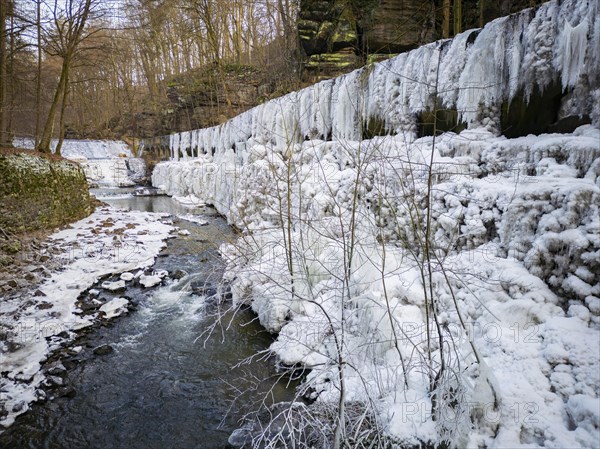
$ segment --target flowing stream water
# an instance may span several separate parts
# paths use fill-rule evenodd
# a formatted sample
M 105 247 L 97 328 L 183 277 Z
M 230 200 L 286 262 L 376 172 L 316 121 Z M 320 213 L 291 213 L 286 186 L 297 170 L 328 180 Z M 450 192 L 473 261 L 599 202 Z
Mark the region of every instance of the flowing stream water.
M 81 339 L 83 350 L 64 361 L 69 368 L 63 382 L 73 389 L 72 397 L 63 397 L 36 404 L 0 436 L 0 448 L 120 449 L 137 448 L 194 448 L 201 449 L 226 448 L 229 435 L 239 424 L 238 420 L 273 386 L 275 373 L 272 360 L 254 360 L 234 370 L 236 363 L 270 346 L 273 337 L 262 329 L 250 310 L 226 315 L 208 338 L 201 335 L 215 323 L 216 301 L 209 298 L 216 290 L 222 275 L 218 246 L 233 235 L 225 221 L 208 207 L 184 208 L 169 197 L 134 197 L 121 188 L 118 192 L 96 191 L 102 200 L 118 207 L 183 215 L 195 214 L 199 221 L 176 220 L 176 225 L 191 233 L 169 240 L 153 268 L 174 272 L 181 269 L 189 274 L 169 285 L 150 289 L 131 287 L 118 295 L 130 297 L 136 308 L 127 315 L 96 329 Z M 282 383 L 276 383 L 272 392 L 274 401 L 290 400 L 294 391 Z M 114 347 L 114 352 L 102 356 L 94 355 L 92 349 L 104 344 Z M 201 286 L 201 292 L 192 293 L 190 287 Z

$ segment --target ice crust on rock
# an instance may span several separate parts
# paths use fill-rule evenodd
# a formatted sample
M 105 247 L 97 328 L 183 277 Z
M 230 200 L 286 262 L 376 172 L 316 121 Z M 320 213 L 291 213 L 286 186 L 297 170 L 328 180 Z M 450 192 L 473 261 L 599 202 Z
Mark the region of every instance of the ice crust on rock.
M 157 275 L 144 275 L 140 276 L 139 281 L 142 286 L 146 288 L 154 287 L 162 282 L 162 278 Z
M 130 302 L 125 298 L 115 298 L 101 306 L 98 310 L 105 313 L 105 317 L 108 319 L 118 316 L 127 311 L 127 304 Z
M 120 275 L 120 279 L 127 282 L 133 280 L 135 276 L 134 274 L 129 272 L 125 272 Z
M 346 400 L 368 402 L 376 397 L 378 421 L 385 433 L 406 446 L 450 440 L 455 447 L 591 447 L 598 445 L 600 370 L 600 105 L 600 76 L 600 25 L 598 1 L 549 2 L 538 8 L 493 21 L 480 31 L 469 31 L 446 41 L 430 44 L 387 61 L 267 102 L 217 127 L 171 135 L 172 160 L 155 166 L 152 182 L 172 196 L 196 198 L 214 206 L 244 232 L 235 244 L 222 246 L 234 302 L 250 304 L 264 326 L 279 335 L 271 348 L 284 363 L 312 367 L 306 381 L 320 403 L 337 404 L 339 390 L 336 342 L 332 335 L 342 333 Z M 581 126 L 572 133 L 508 138 L 496 134 L 494 110 L 521 92 L 529 97 L 535 84 L 542 90 L 555 81 L 574 91 L 568 114 L 592 116 L 593 125 Z M 431 215 L 430 235 L 436 258 L 430 281 L 444 335 L 453 349 L 452 356 L 429 343 L 434 365 L 445 355 L 451 374 L 436 393 L 446 396 L 436 413 L 454 413 L 458 420 L 433 419 L 425 336 L 428 323 L 422 277 L 424 217 Z M 431 107 L 435 91 L 442 106 L 456 109 L 469 126 L 463 132 L 416 139 L 414 115 Z M 372 119 L 381 120 L 391 135 L 362 140 L 362 128 Z M 344 265 L 350 241 L 354 242 L 351 267 Z
M 118 281 L 110 282 L 106 282 L 102 283 L 102 288 L 111 291 L 116 291 L 124 289 L 126 285 L 124 280 L 120 280 Z

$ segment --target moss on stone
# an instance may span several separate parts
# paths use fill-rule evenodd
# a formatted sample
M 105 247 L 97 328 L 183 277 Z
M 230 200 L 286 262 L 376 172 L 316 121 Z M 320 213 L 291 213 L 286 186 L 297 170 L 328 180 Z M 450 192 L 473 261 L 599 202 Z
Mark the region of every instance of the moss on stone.
M 83 170 L 75 163 L 62 159 L 48 159 L 29 152 L 25 151 L 20 153 L 0 154 L 0 212 L 0 227 L 8 232 L 15 233 L 27 232 L 39 229 L 50 229 L 83 218 L 91 213 L 92 209 L 88 185 Z

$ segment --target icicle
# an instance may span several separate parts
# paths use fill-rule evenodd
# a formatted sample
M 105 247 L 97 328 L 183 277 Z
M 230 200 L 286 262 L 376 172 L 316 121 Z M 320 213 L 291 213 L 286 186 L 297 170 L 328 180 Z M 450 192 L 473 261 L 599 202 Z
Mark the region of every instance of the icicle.
M 587 47 L 588 22 L 584 19 L 578 26 L 572 27 L 570 23 L 566 20 L 560 38 L 560 64 L 562 84 L 563 89 L 575 86 L 584 68 L 584 63 Z
M 481 31 L 468 31 L 443 44 L 432 43 L 383 62 L 307 88 L 260 105 L 220 126 L 196 131 L 189 136 L 182 133 L 170 137 L 169 142 L 175 158 L 187 148 L 198 148 L 198 152 L 226 152 L 239 143 L 250 140 L 261 145 L 271 144 L 284 147 L 303 139 L 328 139 L 357 140 L 361 138 L 361 126 L 373 118 L 383 120 L 387 130 L 396 133 L 413 133 L 416 115 L 431 107 L 432 95 L 437 88 L 439 99 L 445 108 L 457 108 L 462 120 L 476 127 L 481 110 L 498 107 L 503 101 L 513 99 L 522 89 L 527 100 L 536 85 L 542 90 L 560 77 L 563 89 L 579 87 L 590 95 L 599 88 L 600 78 L 597 68 L 600 63 L 600 24 L 597 1 L 565 0 L 545 3 L 536 10 L 529 10 L 488 23 Z M 579 112 L 599 117 L 600 111 L 590 111 L 587 106 Z M 583 75 L 587 75 L 587 85 L 582 85 Z

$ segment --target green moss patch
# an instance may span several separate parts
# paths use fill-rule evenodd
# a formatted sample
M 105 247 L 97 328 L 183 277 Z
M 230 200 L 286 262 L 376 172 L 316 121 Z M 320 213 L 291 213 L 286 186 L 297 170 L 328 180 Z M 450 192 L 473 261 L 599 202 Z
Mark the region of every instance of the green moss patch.
M 42 229 L 51 229 L 88 216 L 92 211 L 89 189 L 83 170 L 78 164 L 58 157 L 49 157 L 26 151 L 2 150 L 0 154 L 0 228 L 9 233 L 19 233 Z

